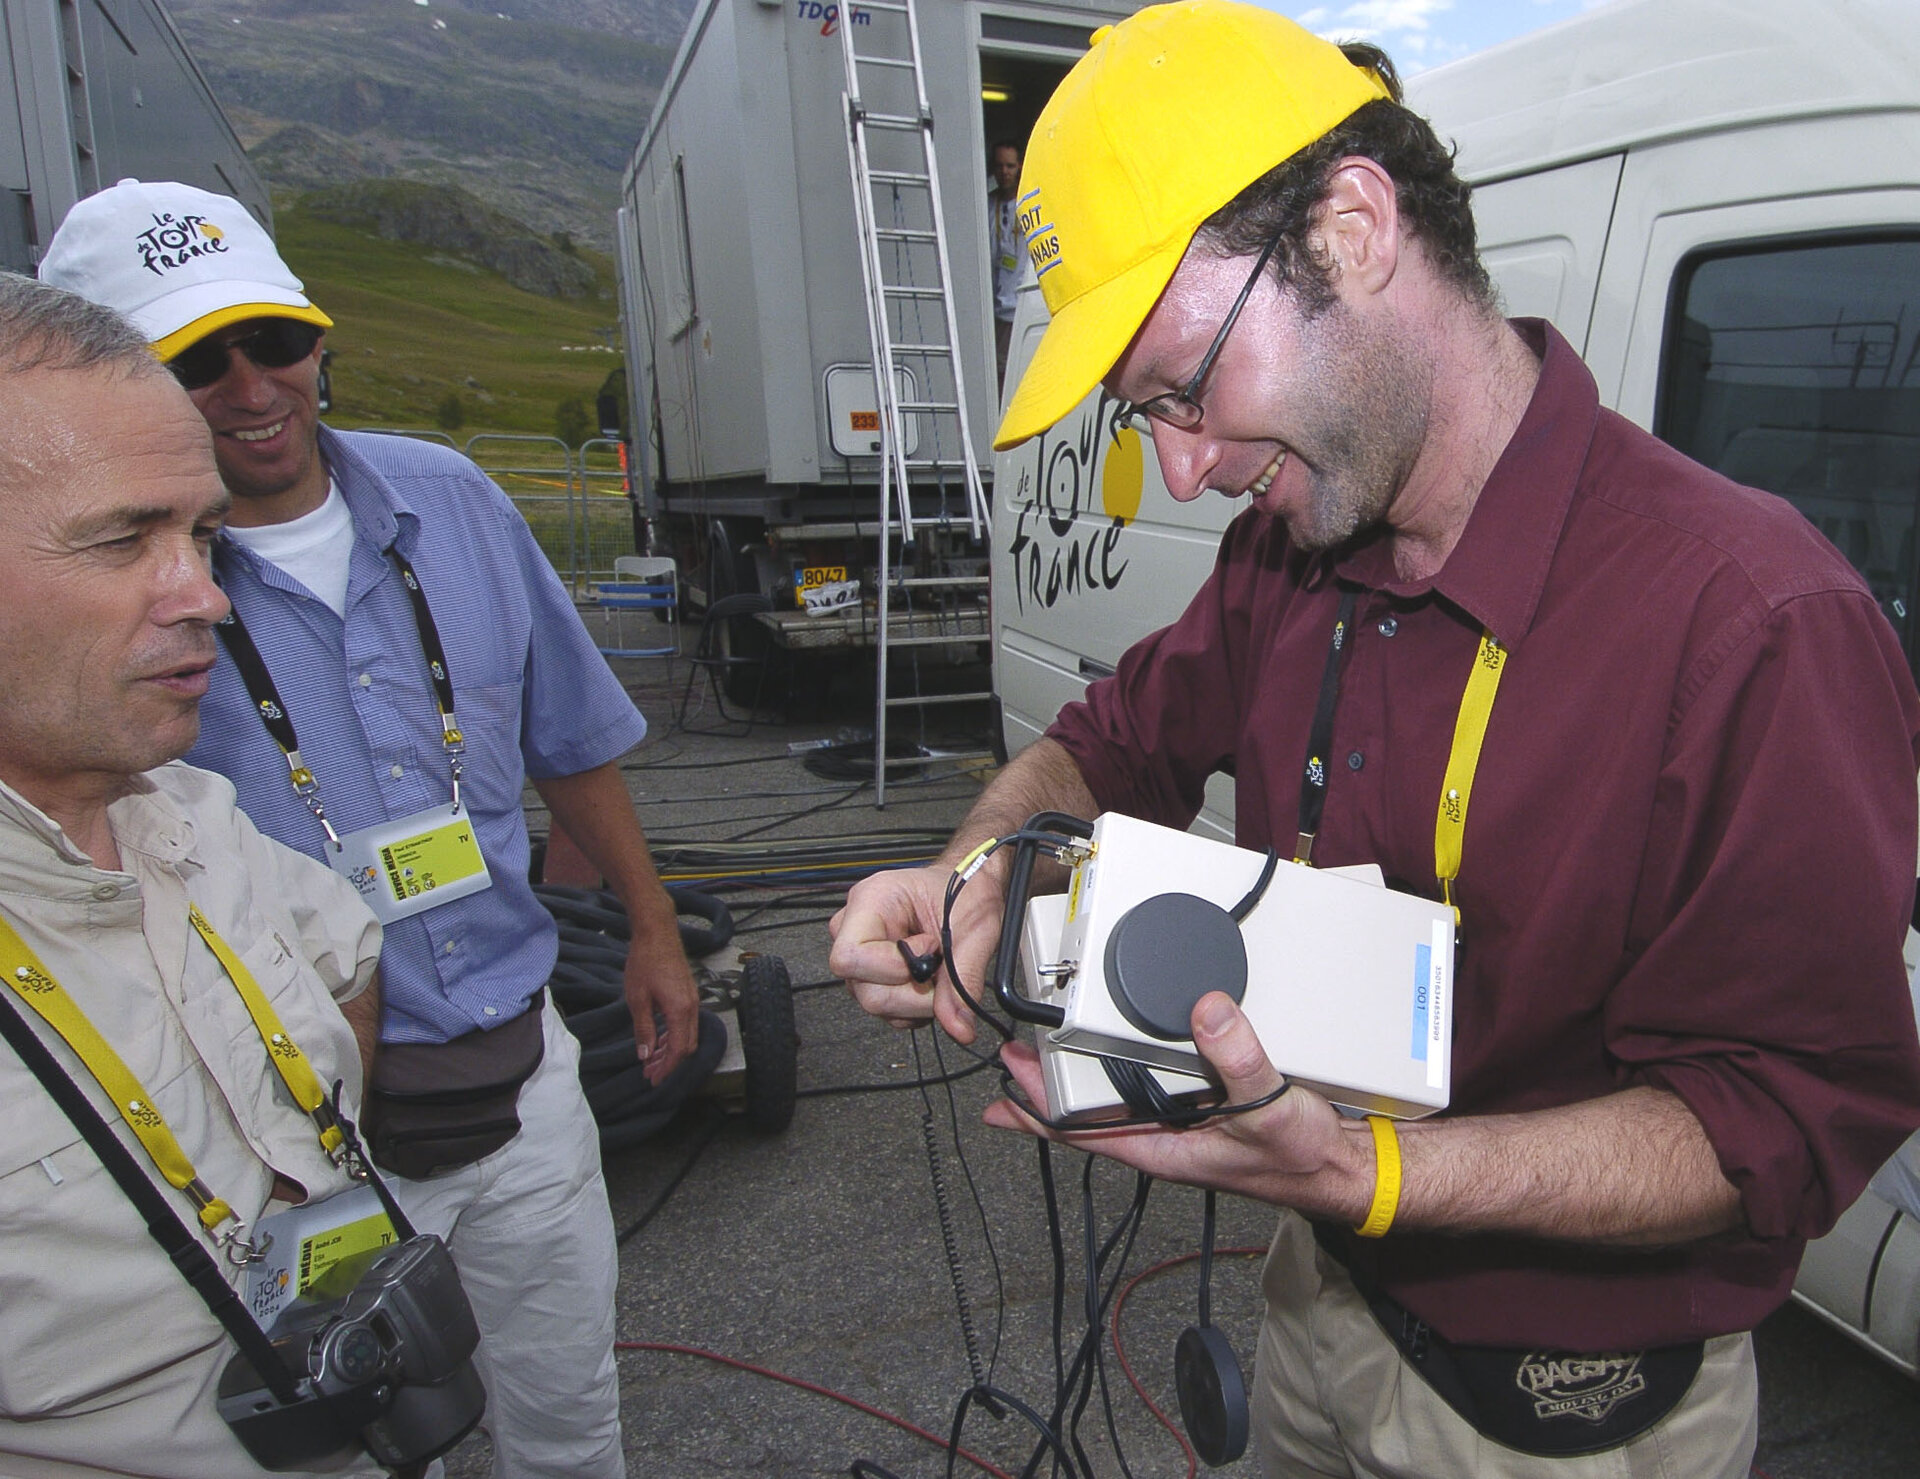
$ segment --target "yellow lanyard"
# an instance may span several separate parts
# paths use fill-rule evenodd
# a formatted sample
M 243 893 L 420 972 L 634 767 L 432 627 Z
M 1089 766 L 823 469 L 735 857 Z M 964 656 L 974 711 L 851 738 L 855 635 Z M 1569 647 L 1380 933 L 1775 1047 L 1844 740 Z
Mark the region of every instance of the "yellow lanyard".
M 231 1221 L 219 1241 L 251 1251 L 241 1236 L 247 1226 L 226 1201 L 207 1188 L 143 1085 L 4 917 L 0 915 L 0 968 L 10 986 L 72 1049 L 126 1120 L 165 1179 L 193 1202 L 201 1225 L 210 1234 Z M 256 979 L 196 907 L 189 905 L 189 920 L 214 954 L 246 1006 L 276 1071 L 300 1108 L 315 1121 L 323 1150 L 339 1165 L 345 1156 L 345 1137 L 308 1059 L 284 1028 Z
M 1508 653 L 1488 630 L 1483 631 L 1461 701 L 1436 817 L 1435 836 L 1435 871 L 1446 903 L 1453 911 L 1457 928 L 1460 918 L 1451 887 L 1460 870 L 1468 803 L 1490 714 Z M 1321 821 L 1329 775 L 1327 764 L 1347 642 L 1359 596 L 1351 588 L 1343 593 L 1331 639 L 1302 775 L 1298 838 L 1294 862 L 1310 866 L 1312 849 Z
M 1452 885 L 1460 870 L 1464 833 L 1469 799 L 1489 717 L 1508 653 L 1489 631 L 1483 632 L 1461 702 L 1436 817 L 1435 838 L 1435 869 L 1443 891 L 1443 900 L 1453 911 L 1457 928 L 1461 919 L 1453 898 Z

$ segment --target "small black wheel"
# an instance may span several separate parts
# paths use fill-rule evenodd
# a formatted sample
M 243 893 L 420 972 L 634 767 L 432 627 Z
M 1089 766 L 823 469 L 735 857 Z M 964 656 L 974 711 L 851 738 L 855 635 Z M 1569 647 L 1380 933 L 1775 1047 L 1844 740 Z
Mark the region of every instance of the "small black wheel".
M 786 1130 L 795 1109 L 797 1072 L 797 1036 L 790 979 L 784 959 L 771 955 L 751 955 L 744 959 L 735 1005 L 744 1061 L 744 1112 L 753 1128 L 768 1135 Z

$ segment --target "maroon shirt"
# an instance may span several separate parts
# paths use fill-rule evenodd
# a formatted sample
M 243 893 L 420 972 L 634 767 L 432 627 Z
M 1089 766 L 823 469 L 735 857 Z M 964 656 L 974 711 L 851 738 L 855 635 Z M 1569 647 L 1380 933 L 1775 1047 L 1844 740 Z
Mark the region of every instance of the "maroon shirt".
M 1661 1252 L 1612 1251 L 1507 1237 L 1397 1234 L 1359 1249 L 1386 1288 L 1448 1339 L 1596 1351 L 1664 1344 L 1750 1328 L 1787 1296 L 1804 1241 L 1827 1230 L 1920 1118 L 1920 1056 L 1901 952 L 1914 894 L 1918 697 L 1895 636 L 1855 572 L 1788 503 L 1716 476 L 1599 405 L 1593 379 L 1563 338 L 1543 324 L 1520 325 L 1545 361 L 1536 393 L 1444 567 L 1431 581 L 1400 581 L 1379 531 L 1318 557 L 1291 548 L 1281 523 L 1250 510 L 1227 529 L 1213 573 L 1179 621 L 1139 643 L 1048 731 L 1074 758 L 1101 807 L 1183 827 L 1196 815 L 1209 772 L 1237 775 L 1237 841 L 1292 856 L 1303 763 L 1342 581 L 1364 589 L 1337 710 L 1318 866 L 1378 861 L 1393 886 L 1436 898 L 1435 811 L 1463 688 L 1483 623 L 1509 650 L 1470 799 L 1456 898 L 1463 912 L 1454 1021 L 1453 1115 L 1539 1110 L 1647 1083 L 1675 1092 L 1698 1117 L 1743 1201 L 1748 1233 Z

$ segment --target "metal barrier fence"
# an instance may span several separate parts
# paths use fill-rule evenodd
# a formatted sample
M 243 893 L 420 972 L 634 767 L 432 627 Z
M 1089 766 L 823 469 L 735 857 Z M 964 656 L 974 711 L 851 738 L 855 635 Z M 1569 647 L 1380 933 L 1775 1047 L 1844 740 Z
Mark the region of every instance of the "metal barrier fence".
M 618 441 L 595 437 L 574 450 L 556 436 L 482 432 L 469 437 L 463 447 L 443 431 L 366 425 L 354 430 L 433 441 L 463 452 L 500 486 L 526 519 L 543 552 L 577 599 L 584 596 L 592 582 L 613 577 L 615 558 L 636 553 L 633 506 L 627 492 L 624 450 Z
M 635 506 L 628 494 L 627 472 L 624 443 L 608 438 L 592 438 L 583 443 L 574 455 L 580 490 L 580 523 L 579 556 L 584 579 L 612 578 L 615 558 L 636 554 Z

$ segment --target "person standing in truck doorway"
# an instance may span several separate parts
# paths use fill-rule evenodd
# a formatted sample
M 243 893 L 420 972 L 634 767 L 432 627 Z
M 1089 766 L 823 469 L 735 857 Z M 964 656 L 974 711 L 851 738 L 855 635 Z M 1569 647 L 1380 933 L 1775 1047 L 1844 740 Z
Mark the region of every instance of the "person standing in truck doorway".
M 353 883 L 383 920 L 380 1033 L 363 1117 L 369 1145 L 417 1228 L 446 1238 L 483 1335 L 478 1354 L 498 1479 L 623 1475 L 625 1471 L 612 1340 L 617 1254 L 594 1121 L 577 1076 L 578 1047 L 544 990 L 558 951 L 556 925 L 531 890 L 522 790 L 528 780 L 624 903 L 634 925 L 625 986 L 648 1079 L 658 1085 L 697 1041 L 697 988 L 618 763 L 647 727 L 585 630 L 567 592 L 511 502 L 470 459 L 417 440 L 333 431 L 318 422 L 317 390 L 324 316 L 240 202 L 180 184 L 125 181 L 76 204 L 51 242 L 40 277 L 121 311 L 144 333 L 207 423 L 232 510 L 211 558 L 235 617 L 218 628 L 225 658 L 213 671 L 191 762 L 226 775 L 261 831 L 326 863 Z
M 1012 140 L 999 140 L 991 146 L 989 164 L 994 187 L 989 196 L 997 377 L 996 388 L 1003 387 L 1016 308 L 1023 247 L 1018 226 L 1018 188 L 1022 165 L 1020 144 Z

